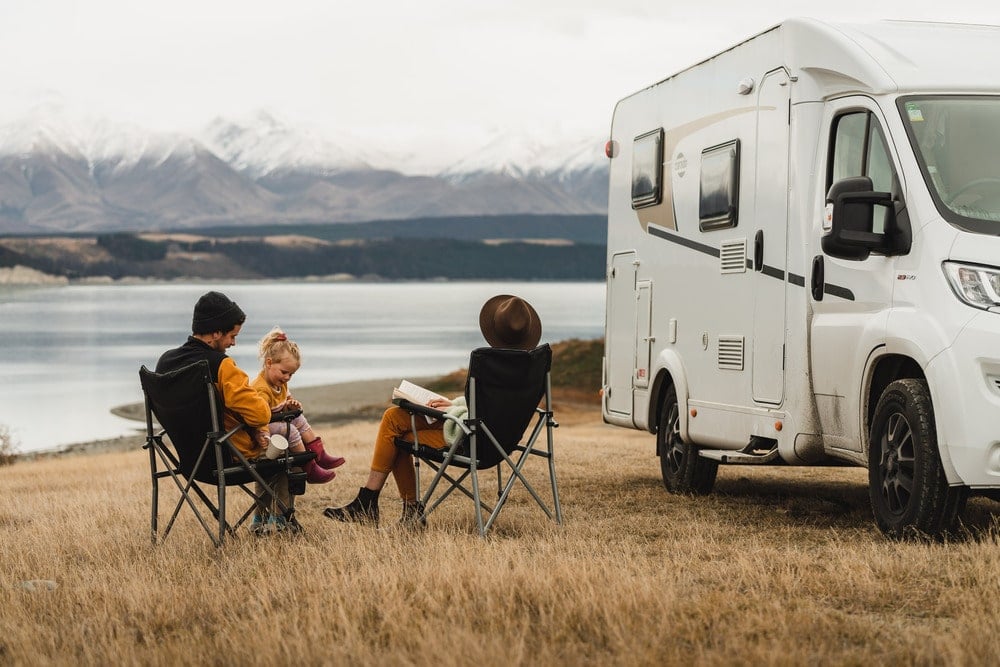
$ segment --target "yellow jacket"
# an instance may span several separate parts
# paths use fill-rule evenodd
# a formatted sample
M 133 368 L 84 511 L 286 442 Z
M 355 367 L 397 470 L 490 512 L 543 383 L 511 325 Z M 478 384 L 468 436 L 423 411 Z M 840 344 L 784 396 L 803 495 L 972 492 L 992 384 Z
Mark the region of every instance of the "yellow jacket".
M 215 384 L 220 393 L 225 408 L 224 429 L 228 431 L 242 423 L 256 430 L 267 425 L 271 417 L 271 407 L 251 385 L 247 374 L 237 367 L 233 359 L 227 356 L 219 365 Z M 233 444 L 248 458 L 255 458 L 261 456 L 265 449 L 252 439 L 247 430 L 241 430 L 232 437 Z

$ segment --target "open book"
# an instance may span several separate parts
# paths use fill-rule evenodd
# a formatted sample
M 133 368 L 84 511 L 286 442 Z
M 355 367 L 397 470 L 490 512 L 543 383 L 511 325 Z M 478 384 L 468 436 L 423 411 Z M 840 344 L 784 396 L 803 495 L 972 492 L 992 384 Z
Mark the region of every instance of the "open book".
M 392 392 L 392 398 L 394 401 L 398 399 L 404 399 L 421 406 L 427 405 L 428 401 L 435 399 L 440 399 L 449 400 L 444 397 L 427 389 L 406 380 L 402 380 L 398 387 L 394 388 Z M 426 416 L 428 423 L 435 421 L 433 417 Z

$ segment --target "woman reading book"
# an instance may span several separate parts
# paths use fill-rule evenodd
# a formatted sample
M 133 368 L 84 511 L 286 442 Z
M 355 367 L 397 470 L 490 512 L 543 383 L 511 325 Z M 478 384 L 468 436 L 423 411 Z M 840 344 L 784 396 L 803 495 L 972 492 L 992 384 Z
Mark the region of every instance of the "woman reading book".
M 461 436 L 460 429 L 450 420 L 440 420 L 431 422 L 421 419 L 411 421 L 410 412 L 393 405 L 383 414 L 376 437 L 368 481 L 352 502 L 345 506 L 325 508 L 324 515 L 339 521 L 379 523 L 379 495 L 391 472 L 403 502 L 401 523 L 412 524 L 423 514 L 424 509 L 416 496 L 416 482 L 412 457 L 409 453 L 397 448 L 394 443 L 396 438 L 411 432 L 412 423 L 416 423 L 421 444 L 439 448 L 450 446 Z M 541 335 L 541 323 L 536 311 L 527 301 L 512 295 L 497 295 L 485 302 L 480 313 L 480 329 L 490 347 L 530 350 L 537 346 Z M 428 399 L 425 404 L 460 419 L 468 412 L 464 396 L 453 399 L 435 396 Z

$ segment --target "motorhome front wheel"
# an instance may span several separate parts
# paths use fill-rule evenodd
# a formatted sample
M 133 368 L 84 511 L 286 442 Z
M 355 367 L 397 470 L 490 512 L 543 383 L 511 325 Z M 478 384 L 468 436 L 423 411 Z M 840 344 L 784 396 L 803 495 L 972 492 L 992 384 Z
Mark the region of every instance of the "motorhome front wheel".
M 918 379 L 902 379 L 891 383 L 882 394 L 876 408 L 870 432 L 869 465 L 869 493 L 875 521 L 881 531 L 889 537 L 897 539 L 927 537 L 938 538 L 951 532 L 968 495 L 966 487 L 949 487 L 939 458 L 933 410 L 927 383 Z

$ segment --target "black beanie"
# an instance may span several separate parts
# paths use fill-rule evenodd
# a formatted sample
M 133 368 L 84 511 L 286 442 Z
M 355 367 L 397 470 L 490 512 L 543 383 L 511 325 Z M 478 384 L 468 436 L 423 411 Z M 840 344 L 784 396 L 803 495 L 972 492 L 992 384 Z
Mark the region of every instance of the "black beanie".
M 218 332 L 228 333 L 237 325 L 245 322 L 246 316 L 239 306 L 225 295 L 216 291 L 210 291 L 200 297 L 194 308 L 192 324 L 192 333 L 196 335 Z

